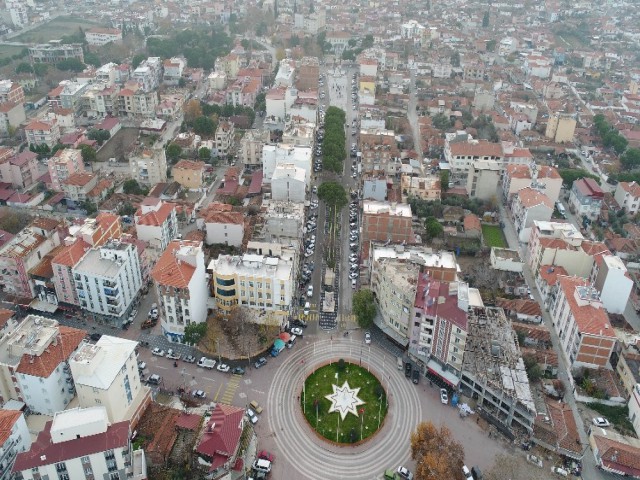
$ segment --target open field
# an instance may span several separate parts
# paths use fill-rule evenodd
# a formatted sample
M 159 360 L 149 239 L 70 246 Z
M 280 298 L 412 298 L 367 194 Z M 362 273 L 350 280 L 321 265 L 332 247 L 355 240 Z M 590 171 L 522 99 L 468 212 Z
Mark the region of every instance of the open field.
M 2 59 L 10 57 L 14 55 L 19 53 L 25 48 L 20 46 L 4 45 L 0 45 L 0 59 Z
M 134 128 L 123 128 L 115 134 L 113 138 L 109 139 L 107 143 L 97 152 L 97 160 L 101 162 L 107 161 L 110 158 L 115 156 L 120 162 L 126 154 L 132 148 L 134 143 L 138 138 L 138 129 Z
M 502 231 L 499 226 L 483 224 L 482 227 L 482 231 L 485 245 L 492 247 L 505 248 L 507 245 Z
M 78 31 L 81 26 L 84 29 L 102 25 L 79 17 L 67 16 L 64 17 L 59 17 L 49 22 L 39 26 L 30 31 L 12 38 L 12 41 L 30 43 L 45 43 L 53 39 L 58 39 L 63 36 L 72 34 Z

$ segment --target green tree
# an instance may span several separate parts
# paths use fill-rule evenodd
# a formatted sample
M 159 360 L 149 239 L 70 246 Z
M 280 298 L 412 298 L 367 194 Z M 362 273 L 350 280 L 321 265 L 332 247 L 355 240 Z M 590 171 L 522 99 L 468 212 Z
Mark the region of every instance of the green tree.
M 620 157 L 620 162 L 624 170 L 632 170 L 640 167 L 640 149 L 636 148 L 628 148 Z
M 91 65 L 95 67 L 99 67 L 103 64 L 102 63 L 99 57 L 94 53 L 90 52 L 86 52 L 84 55 L 84 63 L 88 65 Z
M 88 216 L 90 216 L 96 213 L 97 213 L 97 208 L 95 204 L 91 201 L 89 199 L 79 203 L 80 208 L 85 211 Z
M 190 345 L 196 345 L 205 337 L 207 330 L 207 322 L 201 323 L 190 323 L 184 328 L 184 332 L 183 343 Z
M 25 62 L 20 62 L 16 67 L 15 71 L 17 74 L 28 73 L 33 73 L 33 68 L 29 63 Z
M 487 28 L 489 26 L 490 20 L 490 15 L 489 11 L 486 11 L 483 16 L 482 25 L 483 28 Z
M 338 212 L 345 206 L 347 205 L 348 201 L 346 192 L 344 188 L 340 183 L 333 181 L 321 183 L 318 189 L 318 197 L 326 203 L 329 208 L 335 208 Z
M 450 62 L 453 67 L 460 67 L 460 53 L 456 51 L 456 52 L 453 53 L 450 58 Z
M 543 373 L 542 369 L 533 355 L 523 355 L 523 359 L 525 367 L 526 372 L 530 382 L 536 382 L 541 378 Z
M 216 126 L 214 121 L 210 118 L 205 116 L 200 116 L 193 121 L 193 129 L 196 134 L 204 136 L 211 136 L 215 131 Z
M 497 44 L 496 40 L 490 40 L 486 42 L 486 50 L 489 52 L 494 52 Z
M 85 68 L 85 64 L 78 59 L 74 58 L 70 58 L 61 61 L 56 64 L 56 68 L 62 71 L 82 72 Z
M 180 156 L 182 152 L 182 148 L 178 145 L 174 143 L 170 143 L 166 148 L 166 156 L 173 162 L 177 161 L 177 160 Z
M 123 216 L 128 216 L 132 215 L 136 212 L 136 208 L 130 203 L 128 202 L 123 203 L 118 210 L 118 215 Z
M 371 326 L 376 315 L 377 311 L 372 291 L 367 289 L 362 289 L 354 292 L 352 299 L 352 310 L 356 318 L 358 325 L 362 328 L 367 328 Z
M 88 163 L 92 163 L 96 161 L 97 157 L 96 150 L 92 147 L 88 145 L 81 145 L 80 149 L 83 162 Z
M 134 69 L 138 67 L 147 57 L 143 54 L 137 54 L 133 56 L 131 63 L 131 67 Z
M 442 130 L 448 130 L 452 125 L 450 118 L 445 115 L 441 113 L 437 113 L 432 119 L 433 127 Z
M 48 64 L 42 63 L 37 63 L 33 65 L 33 70 L 35 75 L 39 77 L 42 77 L 46 75 L 49 67 Z
M 427 217 L 425 220 L 425 231 L 428 239 L 431 239 L 439 237 L 443 234 L 444 230 L 443 226 L 438 221 L 435 217 Z
M 123 191 L 125 194 L 144 195 L 148 193 L 147 189 L 139 185 L 135 179 L 127 179 L 123 184 Z
M 444 193 L 445 192 L 447 191 L 449 187 L 449 183 L 450 179 L 449 170 L 441 170 L 439 176 L 440 177 L 441 189 Z
M 198 151 L 198 155 L 201 160 L 206 161 L 211 159 L 211 151 L 209 148 L 205 147 L 201 147 Z
M 111 136 L 109 131 L 101 129 L 90 129 L 87 135 L 88 139 L 95 140 L 101 146 L 105 141 L 109 140 Z
M 598 184 L 601 181 L 599 176 L 592 174 L 587 171 L 583 169 L 559 169 L 558 172 L 563 180 L 563 184 L 570 188 L 574 181 L 583 178 L 593 178 Z

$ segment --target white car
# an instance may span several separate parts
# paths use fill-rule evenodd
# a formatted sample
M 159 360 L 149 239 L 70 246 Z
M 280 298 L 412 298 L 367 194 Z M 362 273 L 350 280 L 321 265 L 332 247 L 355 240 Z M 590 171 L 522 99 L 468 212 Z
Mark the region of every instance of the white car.
M 604 418 L 602 417 L 596 417 L 598 418 L 593 418 L 592 423 L 596 426 L 604 428 L 610 426 L 610 422 Z
M 290 332 L 292 335 L 301 336 L 303 335 L 303 331 L 302 328 L 296 327 L 295 327 L 291 329 Z
M 152 350 L 152 354 L 156 356 L 163 357 L 164 357 L 165 353 L 164 350 L 161 349 L 157 347 Z
M 364 336 L 365 344 L 371 344 L 371 335 L 369 331 L 366 331 Z
M 138 364 L 138 368 L 141 372 L 142 371 L 146 368 L 146 363 L 142 361 L 141 360 Z
M 200 390 L 196 390 L 192 392 L 192 396 L 195 398 L 204 399 L 206 398 L 206 394 L 204 391 Z
M 219 371 L 223 373 L 225 373 L 229 372 L 230 368 L 230 366 L 226 364 L 222 363 L 221 363 L 215 368 Z
M 256 424 L 258 420 L 258 418 L 256 414 L 251 408 L 247 408 L 246 413 L 250 420 L 252 424 Z
M 441 388 L 440 391 L 440 399 L 442 404 L 448 404 L 448 394 L 446 389 L 445 388 Z
M 313 285 L 309 285 L 307 291 L 307 297 L 312 297 L 313 295 Z

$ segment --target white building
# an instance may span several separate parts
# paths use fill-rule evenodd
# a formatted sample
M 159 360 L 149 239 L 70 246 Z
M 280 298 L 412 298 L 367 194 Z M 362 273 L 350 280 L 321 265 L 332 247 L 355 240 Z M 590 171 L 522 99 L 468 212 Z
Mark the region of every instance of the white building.
M 151 400 L 150 393 L 150 388 L 141 384 L 137 355 L 135 351 L 138 342 L 117 337 L 103 335 L 96 344 L 88 343 L 83 343 L 80 347 L 70 358 L 69 364 L 74 380 L 80 407 L 87 408 L 97 405 L 101 405 L 105 407 L 110 423 L 117 423 L 123 421 L 130 421 L 133 425 L 137 424 L 145 408 Z
M 134 217 L 137 237 L 146 242 L 155 250 L 158 256 L 165 250 L 171 240 L 177 238 L 178 228 L 178 224 L 175 205 L 171 203 L 166 203 L 159 199 L 148 197 L 141 204 Z
M 6 407 L 0 410 L 0 425 L 2 425 L 2 429 L 0 437 L 0 480 L 8 480 L 17 455 L 29 449 L 31 445 L 31 436 L 24 415 L 21 411 L 8 409 Z
M 129 312 L 142 284 L 141 269 L 139 256 L 135 245 L 114 240 L 110 240 L 101 247 L 90 249 L 72 270 L 74 277 L 76 291 L 82 308 L 92 313 L 116 320 L 122 319 Z
M 156 264 L 151 273 L 155 285 L 160 306 L 160 316 L 162 327 L 162 332 L 171 342 L 182 342 L 184 337 L 184 330 L 187 325 L 204 323 L 207 319 L 207 299 L 209 295 L 202 242 L 176 240 L 171 242 Z
M 149 57 L 140 64 L 134 71 L 132 75 L 132 78 L 137 81 L 144 91 L 147 92 L 157 89 L 160 84 L 162 77 L 162 61 L 160 57 Z
M 206 230 L 206 235 L 205 242 L 207 245 L 220 244 L 229 245 L 241 248 L 244 236 L 244 216 L 242 212 L 232 211 L 231 205 L 223 204 L 213 203 L 204 211 L 199 214 Z
M 146 478 L 146 464 L 143 450 L 132 451 L 130 440 L 132 432 L 129 421 L 110 423 L 105 407 L 95 406 L 90 408 L 66 410 L 55 413 L 53 420 L 46 423 L 44 430 L 39 433 L 30 450 L 17 456 L 13 471 L 16 478 L 27 480 L 42 480 L 47 479 L 70 480 L 90 478 L 95 479 L 120 479 L 131 478 L 141 480 Z
M 635 215 L 640 209 L 640 184 L 634 181 L 635 182 L 619 182 L 615 191 L 614 197 L 619 206 L 625 210 L 628 214 Z
M 0 345 L 0 390 L 3 400 L 14 399 L 25 403 L 32 412 L 51 416 L 58 411 L 64 410 L 75 395 L 75 389 L 67 361 L 86 336 L 86 331 L 58 325 L 58 321 L 34 315 L 28 315 L 24 320 L 2 338 Z
M 305 172 L 303 169 L 291 164 L 281 164 L 276 166 L 271 181 L 272 196 L 273 200 L 297 203 L 304 203 L 306 194 Z
M 283 144 L 275 145 L 264 145 L 262 154 L 263 174 L 263 184 L 270 184 L 277 165 L 290 164 L 305 171 L 305 184 L 310 184 L 312 164 L 312 151 L 311 147 L 294 146 Z
M 270 131 L 265 129 L 263 130 L 248 130 L 240 141 L 240 158 L 245 169 L 254 170 L 261 168 L 262 164 L 262 154 L 264 145 L 269 142 L 270 136 Z
M 106 44 L 122 40 L 122 31 L 118 29 L 106 28 L 93 28 L 85 31 L 85 39 L 89 45 L 100 46 L 106 45 Z
M 632 395 L 630 396 L 628 404 L 629 410 L 628 414 L 629 418 L 633 425 L 636 435 L 640 435 L 640 383 L 635 385 L 632 391 Z
M 612 255 L 604 255 L 600 258 L 595 258 L 594 269 L 592 272 L 594 285 L 596 289 L 600 292 L 600 298 L 604 307 L 609 313 L 622 314 L 625 310 L 630 295 L 633 289 L 634 283 L 627 271 L 625 264 L 619 257 Z

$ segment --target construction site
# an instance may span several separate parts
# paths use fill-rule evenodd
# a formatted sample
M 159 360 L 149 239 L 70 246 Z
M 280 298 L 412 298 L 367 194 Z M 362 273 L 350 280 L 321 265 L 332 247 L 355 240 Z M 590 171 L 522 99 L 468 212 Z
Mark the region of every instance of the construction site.
M 468 334 L 464 357 L 460 387 L 463 395 L 471 398 L 477 412 L 486 420 L 508 437 L 512 439 L 520 435 L 527 435 L 532 432 L 536 413 L 534 402 L 523 360 L 518 346 L 517 337 L 502 308 L 471 308 L 469 312 Z

